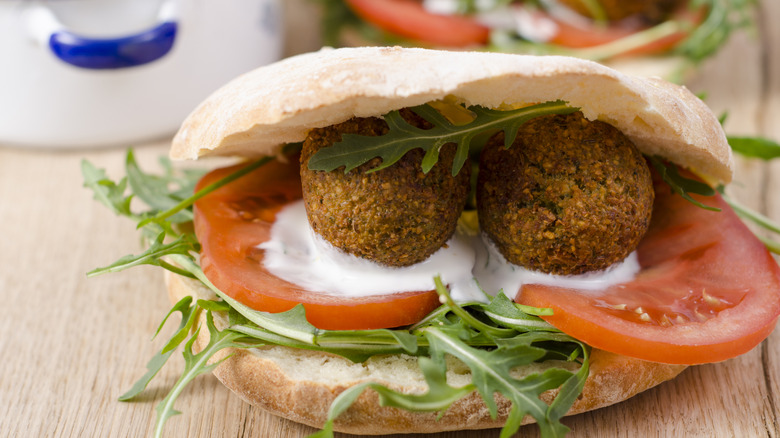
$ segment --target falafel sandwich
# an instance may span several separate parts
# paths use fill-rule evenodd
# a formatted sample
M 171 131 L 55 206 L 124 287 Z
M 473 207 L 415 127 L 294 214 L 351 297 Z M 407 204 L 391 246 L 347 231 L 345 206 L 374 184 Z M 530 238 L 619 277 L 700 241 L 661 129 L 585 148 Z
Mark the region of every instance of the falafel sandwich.
M 724 133 L 712 112 L 687 89 L 656 79 L 630 77 L 593 62 L 570 58 L 389 48 L 323 50 L 290 58 L 245 74 L 214 93 L 187 117 L 172 144 L 173 159 L 199 159 L 211 156 L 241 157 L 236 164 L 203 175 L 191 196 L 175 191 L 145 214 L 134 215 L 149 239 L 151 248 L 108 269 L 149 262 L 169 269 L 169 295 L 183 318 L 173 346 L 184 343 L 189 373 L 211 371 L 245 401 L 287 419 L 321 428 L 359 434 L 418 433 L 502 427 L 510 434 L 529 421 L 538 423 L 544 437 L 566 433 L 561 417 L 614 404 L 676 376 L 688 365 L 721 361 L 749 351 L 771 333 L 780 313 L 780 269 L 765 246 L 749 231 L 714 187 L 731 181 L 734 163 Z M 90 184 L 96 190 L 116 190 L 114 208 L 122 213 L 124 187 L 96 178 Z M 165 401 L 158 422 L 161 431 L 185 378 Z M 129 399 L 141 392 L 147 380 L 126 395 Z M 165 185 L 188 187 L 178 179 L 169 179 Z

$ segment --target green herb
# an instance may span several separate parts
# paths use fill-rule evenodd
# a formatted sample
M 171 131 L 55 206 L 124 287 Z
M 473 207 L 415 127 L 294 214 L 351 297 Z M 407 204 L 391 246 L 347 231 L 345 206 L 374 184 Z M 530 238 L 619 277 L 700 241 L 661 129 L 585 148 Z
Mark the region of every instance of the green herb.
M 147 365 L 147 373 L 138 380 L 129 391 L 120 396 L 119 400 L 124 401 L 130 400 L 141 393 L 162 367 L 178 346 L 187 335 L 191 328 L 197 313 L 194 311 L 196 307 L 192 305 L 192 298 L 188 295 L 174 305 L 158 327 L 155 337 L 157 336 L 167 320 L 175 312 L 181 312 L 181 322 L 178 329 L 161 351 L 150 360 Z
M 183 353 L 185 361 L 185 369 L 168 394 L 157 407 L 157 420 L 155 430 L 155 437 L 162 437 L 164 425 L 169 418 L 180 413 L 174 409 L 175 400 L 188 383 L 199 375 L 213 371 L 222 361 L 226 360 L 229 356 L 211 364 L 207 363 L 216 353 L 225 348 L 245 346 L 234 342 L 243 336 L 239 333 L 227 330 L 218 331 L 214 325 L 211 311 L 207 311 L 207 328 L 209 332 L 209 343 L 198 354 L 193 354 L 192 347 L 199 334 L 200 329 L 195 331 L 185 345 Z
M 320 432 L 310 435 L 309 438 L 329 438 L 333 436 L 333 426 L 334 420 L 349 408 L 366 389 L 372 389 L 379 395 L 380 405 L 400 408 L 408 410 L 421 412 L 444 411 L 454 402 L 470 393 L 475 389 L 475 385 L 470 384 L 457 388 L 449 386 L 446 382 L 446 366 L 427 357 L 420 357 L 418 363 L 429 388 L 428 392 L 422 395 L 412 395 L 396 392 L 382 385 L 371 382 L 362 383 L 349 388 L 342 392 L 331 405 L 328 415 L 328 419 Z
M 140 228 L 152 222 L 159 222 L 166 221 L 176 215 L 188 210 L 197 200 L 209 193 L 253 171 L 271 161 L 274 157 L 264 157 L 226 177 L 213 183 L 185 199 L 182 200 L 168 210 L 160 212 L 139 222 L 138 227 Z
M 390 130 L 387 134 L 380 136 L 365 136 L 353 134 L 343 135 L 341 141 L 329 147 L 321 149 L 310 158 L 308 168 L 314 170 L 331 171 L 343 166 L 346 173 L 375 158 L 382 158 L 382 164 L 370 171 L 376 171 L 389 167 L 412 149 L 420 148 L 426 152 L 422 162 L 422 169 L 425 174 L 437 163 L 440 150 L 445 144 L 452 143 L 457 145 L 456 155 L 453 162 L 452 175 L 457 175 L 468 157 L 472 143 L 478 137 L 486 141 L 485 134 L 503 131 L 505 135 L 505 144 L 507 148 L 513 143 L 520 126 L 533 118 L 554 114 L 568 114 L 578 111 L 578 108 L 569 107 L 564 101 L 554 101 L 508 111 L 494 110 L 476 106 L 468 107 L 475 115 L 474 121 L 461 125 L 454 125 L 440 113 L 428 105 L 415 107 L 411 110 L 435 126 L 431 129 L 420 129 L 406 122 L 396 110 L 384 116 Z M 483 144 L 475 144 L 475 148 Z
M 725 186 L 720 186 L 715 189 L 699 181 L 683 177 L 678 171 L 676 166 L 670 163 L 666 163 L 659 157 L 649 157 L 650 162 L 658 171 L 664 181 L 671 187 L 674 192 L 679 194 L 685 199 L 702 208 L 715 211 L 720 211 L 720 209 L 703 204 L 691 197 L 690 193 L 706 196 L 713 196 L 717 190 L 720 194 L 723 200 L 743 219 L 753 223 L 768 231 L 780 234 L 780 225 L 769 218 L 743 205 L 725 194 Z M 750 137 L 729 137 L 729 143 L 735 151 L 749 157 L 761 158 L 767 160 L 780 157 L 780 145 L 766 139 Z M 780 243 L 761 235 L 755 235 L 772 252 L 780 255 Z
M 690 6 L 692 10 L 704 8 L 706 15 L 702 23 L 692 29 L 690 34 L 679 46 L 675 48 L 674 53 L 682 55 L 694 63 L 698 63 L 716 53 L 736 30 L 753 27 L 751 15 L 757 0 L 692 0 Z
M 680 174 L 675 165 L 666 163 L 659 157 L 656 156 L 652 157 L 648 157 L 651 163 L 659 173 L 664 181 L 671 187 L 673 191 L 700 208 L 713 211 L 720 211 L 720 209 L 703 204 L 692 197 L 690 193 L 706 196 L 712 196 L 716 193 L 713 188 L 703 182 L 684 177 Z
M 768 160 L 780 158 L 780 144 L 765 138 L 753 137 L 728 136 L 728 142 L 734 152 L 746 157 L 757 158 Z
M 331 437 L 333 421 L 350 406 L 365 389 L 370 388 L 378 393 L 382 405 L 424 412 L 443 411 L 455 401 L 473 390 L 477 390 L 494 418 L 497 414 L 497 407 L 493 398 L 493 393 L 499 393 L 514 403 L 501 435 L 507 437 L 513 435 L 526 415 L 530 415 L 538 422 L 543 437 L 556 437 L 565 435 L 569 430 L 558 421 L 567 412 L 582 389 L 588 374 L 588 347 L 561 333 L 530 332 L 520 333 L 499 325 L 485 330 L 484 324 L 471 317 L 463 318 L 464 310 L 448 298 L 448 293 L 437 278 L 437 290 L 445 299 L 447 309 L 459 317 L 453 321 L 446 318 L 436 318 L 437 323 L 415 329 L 425 335 L 431 356 L 420 358 L 420 366 L 430 390 L 421 395 L 402 394 L 375 383 L 367 383 L 353 387 L 339 395 L 331 407 L 328 420 L 322 432 L 314 435 L 319 438 Z M 575 360 L 581 353 L 583 361 L 578 373 L 552 367 L 541 374 L 533 374 L 520 379 L 513 377 L 511 370 L 548 358 L 550 351 L 533 344 L 551 341 L 569 344 L 572 351 L 564 357 L 568 360 Z M 472 383 L 460 388 L 449 387 L 445 378 L 446 367 L 445 355 L 451 355 L 459 359 L 468 366 L 472 374 Z M 540 400 L 541 392 L 560 387 L 559 404 L 553 403 L 549 406 Z M 494 338 L 494 348 L 487 350 L 471 346 L 472 340 L 486 334 Z
M 253 310 L 224 294 L 206 278 L 196 261 L 199 247 L 189 228 L 176 226 L 182 218 L 190 216 L 193 202 L 211 191 L 241 176 L 235 174 L 191 196 L 167 194 L 160 187 L 169 186 L 176 194 L 177 188 L 194 186 L 195 172 L 184 175 L 171 171 L 162 176 L 147 175 L 137 165 L 130 151 L 125 164 L 134 181 L 129 185 L 125 177 L 117 183 L 110 180 L 103 171 L 86 162 L 81 163 L 85 185 L 93 191 L 97 200 L 121 215 L 140 223 L 141 232 L 150 245 L 142 254 L 123 257 L 115 263 L 92 271 L 90 275 L 118 271 L 142 264 L 157 265 L 201 282 L 219 297 L 218 301 L 193 300 L 186 298 L 175 304 L 158 328 L 158 333 L 171 314 L 178 312 L 182 314 L 182 322 L 165 346 L 147 363 L 147 371 L 131 389 L 121 396 L 121 400 L 130 400 L 138 396 L 182 343 L 185 367 L 180 378 L 157 408 L 156 436 L 161 436 L 165 422 L 178 412 L 174 409 L 175 400 L 186 385 L 199 375 L 213 370 L 219 363 L 207 364 L 216 352 L 228 347 L 245 348 L 263 345 L 277 345 L 331 352 L 355 361 L 363 361 L 376 354 L 403 353 L 418 356 L 421 369 L 429 387 L 428 393 L 416 396 L 400 394 L 373 383 L 357 386 L 343 393 L 331 407 L 330 420 L 321 434 L 328 435 L 334 418 L 351 404 L 361 391 L 369 387 L 379 393 L 383 404 L 411 410 L 443 411 L 453 402 L 473 390 L 478 390 L 495 416 L 496 411 L 493 392 L 501 393 L 515 404 L 503 432 L 505 436 L 515 432 L 526 412 L 538 421 L 544 437 L 559 436 L 567 430 L 559 421 L 579 394 L 588 372 L 588 347 L 557 331 L 539 318 L 524 311 L 543 314 L 548 311 L 515 305 L 500 293 L 490 304 L 476 303 L 457 304 L 449 300 L 421 322 L 406 329 L 337 331 L 319 330 L 307 322 L 302 305 L 285 312 L 273 314 Z M 515 367 L 548 358 L 579 363 L 578 372 L 552 368 L 539 375 L 516 379 L 509 372 Z M 471 368 L 475 382 L 462 388 L 453 388 L 446 384 L 444 354 L 455 355 Z M 191 351 L 200 327 L 187 339 L 197 315 L 206 310 L 206 326 L 209 331 L 209 344 L 196 355 Z M 145 194 L 136 198 L 146 202 L 150 209 L 142 212 L 131 211 L 131 201 L 136 195 L 125 192 L 133 186 Z M 545 390 L 561 386 L 559 395 L 549 407 L 540 401 L 538 395 Z M 212 312 L 227 312 L 229 325 L 220 332 L 214 324 Z M 437 278 L 437 289 L 446 299 L 448 292 Z
M 112 264 L 92 271 L 88 272 L 88 277 L 106 273 L 121 271 L 134 266 L 147 265 L 159 266 L 181 275 L 192 277 L 189 273 L 167 262 L 163 257 L 175 254 L 188 254 L 199 245 L 193 239 L 193 235 L 183 235 L 179 237 L 174 241 L 166 244 L 164 240 L 166 236 L 166 232 L 160 232 L 158 236 L 144 252 L 138 255 L 128 255 L 121 258 Z
M 84 182 L 84 186 L 92 190 L 95 199 L 111 210 L 116 214 L 133 217 L 130 207 L 132 195 L 126 196 L 125 193 L 127 189 L 127 178 L 122 178 L 119 182 L 115 182 L 109 179 L 104 170 L 95 168 L 90 162 L 82 161 L 81 166 Z

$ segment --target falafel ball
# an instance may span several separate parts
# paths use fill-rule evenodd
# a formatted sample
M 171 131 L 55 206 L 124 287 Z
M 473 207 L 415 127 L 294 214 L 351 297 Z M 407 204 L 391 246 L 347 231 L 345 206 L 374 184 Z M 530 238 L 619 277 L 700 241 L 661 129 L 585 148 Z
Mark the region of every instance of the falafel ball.
M 687 0 L 638 0 L 634 1 L 614 0 L 597 0 L 603 9 L 607 19 L 611 21 L 617 21 L 634 16 L 638 17 L 644 22 L 648 24 L 655 24 L 666 20 L 675 9 L 685 4 Z M 558 0 L 580 14 L 590 18 L 594 18 L 584 0 Z
M 480 227 L 509 262 L 534 270 L 552 274 L 569 275 L 604 269 L 626 257 L 636 248 L 649 226 L 654 196 L 651 175 L 646 161 L 630 140 L 610 124 L 598 121 L 591 122 L 578 113 L 538 117 L 522 125 L 512 146 L 508 150 L 504 146 L 504 136 L 502 132 L 489 139 L 481 154 L 477 183 L 477 201 Z
M 470 166 L 467 162 L 455 178 L 451 172 L 456 149 L 454 144 L 445 145 L 441 150 L 438 163 L 425 175 L 420 165 L 425 152 L 421 149 L 413 149 L 390 167 L 371 173 L 367 172 L 381 164 L 381 158 L 376 158 L 345 174 L 343 167 L 330 172 L 308 170 L 308 159 L 319 150 L 340 141 L 342 134 L 382 135 L 388 132 L 388 124 L 382 118 L 355 118 L 336 125 L 312 130 L 304 142 L 301 157 L 301 175 L 304 200 L 311 228 L 328 242 L 346 252 L 382 264 L 396 267 L 412 265 L 426 259 L 444 245 L 454 232 L 458 218 L 464 207 L 469 191 Z M 420 128 L 429 129 L 432 125 L 407 109 L 400 111 L 405 120 Z

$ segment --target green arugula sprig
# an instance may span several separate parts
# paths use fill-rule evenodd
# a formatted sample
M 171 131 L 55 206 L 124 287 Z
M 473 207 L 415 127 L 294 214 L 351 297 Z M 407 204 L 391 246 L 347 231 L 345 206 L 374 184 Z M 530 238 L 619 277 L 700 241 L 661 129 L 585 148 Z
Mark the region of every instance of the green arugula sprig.
M 308 323 L 301 305 L 286 312 L 271 314 L 251 309 L 221 292 L 206 278 L 197 262 L 199 246 L 190 228 L 185 225 L 194 201 L 240 176 L 233 175 L 188 197 L 182 188 L 193 187 L 197 171 L 181 175 L 170 170 L 163 176 L 149 175 L 140 170 L 130 150 L 126 162 L 127 177 L 115 183 L 103 171 L 84 161 L 82 167 L 85 185 L 93 191 L 96 199 L 118 214 L 139 223 L 142 235 L 149 245 L 142 253 L 124 257 L 111 265 L 91 271 L 90 275 L 119 271 L 143 264 L 156 265 L 198 281 L 218 295 L 218 301 L 183 299 L 174 305 L 158 328 L 157 334 L 173 313 L 181 313 L 181 322 L 168 342 L 147 364 L 147 372 L 119 399 L 132 400 L 143 391 L 177 349 L 183 348 L 185 367 L 181 376 L 158 406 L 155 436 L 161 436 L 167 419 L 179 413 L 173 408 L 177 397 L 196 376 L 214 369 L 219 363 L 209 364 L 209 359 L 224 348 L 247 348 L 265 345 L 279 345 L 330 352 L 354 361 L 363 361 L 374 355 L 403 353 L 417 356 L 430 391 L 422 396 L 408 396 L 369 382 L 344 392 L 332 406 L 329 420 L 322 434 L 331 437 L 333 421 L 366 387 L 378 392 L 384 404 L 416 411 L 444 411 L 456 400 L 474 390 L 479 391 L 494 416 L 497 412 L 492 394 L 499 392 L 514 403 L 502 436 L 509 436 L 517 430 L 524 415 L 532 415 L 540 425 L 544 437 L 559 437 L 568 430 L 559 421 L 580 393 L 588 372 L 588 347 L 554 329 L 534 314 L 544 314 L 550 311 L 515 305 L 500 292 L 490 304 L 476 303 L 457 304 L 448 299 L 448 291 L 437 278 L 437 289 L 447 302 L 422 321 L 407 329 L 343 331 L 320 330 Z M 510 374 L 514 367 L 548 358 L 579 363 L 579 372 L 551 368 L 543 373 L 519 379 Z M 459 358 L 472 369 L 474 383 L 461 388 L 451 387 L 446 381 L 445 353 Z M 194 326 L 198 316 L 204 310 L 210 342 L 197 354 L 193 352 L 194 341 L 202 328 Z M 549 407 L 538 399 L 539 393 L 559 387 L 559 394 Z M 227 313 L 228 326 L 220 331 L 214 323 L 212 312 Z M 135 213 L 131 208 L 136 197 L 151 208 Z
M 663 180 L 671 187 L 673 191 L 681 196 L 688 201 L 701 208 L 712 211 L 720 211 L 719 208 L 705 205 L 692 197 L 690 193 L 706 196 L 715 196 L 715 189 L 703 182 L 682 176 L 679 172 L 676 166 L 670 163 L 665 163 L 662 158 L 657 156 L 647 157 L 651 163 L 659 173 Z
M 334 420 L 348 408 L 366 388 L 370 388 L 377 392 L 382 406 L 389 406 L 424 412 L 443 411 L 458 399 L 474 390 L 478 391 L 493 417 L 497 416 L 497 406 L 492 394 L 499 393 L 512 402 L 512 408 L 501 434 L 502 437 L 509 437 L 517 431 L 524 417 L 529 414 L 536 420 L 544 437 L 564 436 L 569 430 L 560 421 L 581 392 L 588 374 L 588 347 L 561 333 L 537 332 L 518 332 L 509 327 L 487 326 L 450 299 L 447 291 L 437 277 L 437 291 L 445 300 L 444 308 L 456 316 L 454 320 L 441 316 L 415 329 L 424 336 L 431 356 L 420 358 L 419 363 L 429 388 L 427 393 L 419 395 L 403 394 L 372 382 L 358 385 L 340 394 L 331 406 L 327 422 L 322 431 L 314 436 L 320 438 L 331 437 Z M 583 359 L 578 373 L 559 368 L 550 368 L 539 374 L 534 374 L 518 379 L 511 374 L 514 369 L 551 357 L 563 358 L 553 352 L 533 344 L 554 341 L 569 345 L 571 351 L 562 357 L 569 360 Z M 446 355 L 454 356 L 467 365 L 472 372 L 472 383 L 455 388 L 446 383 Z M 493 339 L 494 348 L 486 350 L 469 345 L 475 340 L 486 336 Z M 548 405 L 539 399 L 542 392 L 560 387 L 560 391 L 554 402 Z
M 165 346 L 147 363 L 147 373 L 138 380 L 129 390 L 118 398 L 122 401 L 129 401 L 141 393 L 148 385 L 167 361 L 181 342 L 186 338 L 190 331 L 197 315 L 196 306 L 192 306 L 192 297 L 187 296 L 175 304 L 160 324 L 155 334 L 155 337 L 159 334 L 168 319 L 174 312 L 181 312 L 181 322 L 177 330 Z
M 332 171 L 343 166 L 346 173 L 373 159 L 381 157 L 382 163 L 371 171 L 377 171 L 391 166 L 412 149 L 420 148 L 426 152 L 422 162 L 422 169 L 425 174 L 438 162 L 439 153 L 444 144 L 455 143 L 457 147 L 451 175 L 457 175 L 468 157 L 471 149 L 481 147 L 489 134 L 503 131 L 505 135 L 505 145 L 508 149 L 514 141 L 521 125 L 534 118 L 546 115 L 559 114 L 568 114 L 578 111 L 578 108 L 568 106 L 564 101 L 553 101 L 516 109 L 504 111 L 475 106 L 467 108 L 476 116 L 471 122 L 456 126 L 430 105 L 421 105 L 410 109 L 435 126 L 430 129 L 418 128 L 406 122 L 401 116 L 399 111 L 393 111 L 384 116 L 389 128 L 388 134 L 377 136 L 366 136 L 354 134 L 343 135 L 341 141 L 329 147 L 321 149 L 310 158 L 308 165 L 310 170 Z
M 701 24 L 693 28 L 690 34 L 674 51 L 694 63 L 698 63 L 716 53 L 728 40 L 735 31 L 742 29 L 749 29 L 753 27 L 752 13 L 757 0 L 691 0 L 690 9 L 704 8 L 706 14 Z
M 713 196 L 717 191 L 723 200 L 743 219 L 751 222 L 772 233 L 780 234 L 780 224 L 740 203 L 727 195 L 723 185 L 713 188 L 702 182 L 682 176 L 674 164 L 665 162 L 659 157 L 648 157 L 649 161 L 658 171 L 662 178 L 671 188 L 674 192 L 680 195 L 685 199 L 704 209 L 715 211 L 720 211 L 720 209 L 706 205 L 694 199 L 690 194 L 696 194 L 704 196 Z M 729 142 L 734 151 L 744 156 L 768 160 L 780 157 L 780 145 L 770 140 L 756 137 L 738 137 L 738 140 L 734 141 L 735 137 L 729 137 Z M 780 254 L 780 242 L 775 241 L 760 234 L 755 235 L 773 253 Z
M 734 152 L 746 157 L 757 158 L 764 160 L 771 160 L 776 158 L 780 158 L 780 144 L 768 139 L 759 137 L 739 136 L 728 136 L 728 142 Z
M 240 333 L 228 330 L 218 331 L 214 325 L 212 311 L 207 309 L 207 328 L 209 332 L 209 343 L 198 353 L 194 355 L 192 347 L 199 334 L 200 328 L 197 329 L 187 341 L 183 350 L 183 354 L 185 361 L 185 368 L 180 377 L 166 397 L 157 405 L 157 420 L 155 430 L 155 437 L 162 437 L 164 425 L 169 418 L 182 413 L 174 409 L 174 402 L 189 382 L 199 375 L 213 371 L 222 362 L 230 356 L 210 364 L 208 362 L 215 354 L 225 348 L 236 347 L 240 348 L 246 345 L 235 342 L 244 336 Z

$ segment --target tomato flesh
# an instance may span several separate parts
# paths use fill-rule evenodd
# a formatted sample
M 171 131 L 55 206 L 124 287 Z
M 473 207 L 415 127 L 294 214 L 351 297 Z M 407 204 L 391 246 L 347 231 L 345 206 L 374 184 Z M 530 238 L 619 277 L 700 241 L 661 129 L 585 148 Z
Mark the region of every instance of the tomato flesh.
M 596 348 L 651 361 L 678 364 L 696 364 L 721 361 L 745 353 L 757 345 L 771 333 L 780 314 L 780 269 L 764 245 L 759 241 L 720 197 L 696 197 L 700 202 L 721 208 L 722 212 L 712 212 L 697 207 L 671 192 L 666 184 L 656 182 L 656 197 L 650 229 L 637 250 L 641 269 L 634 281 L 597 292 L 592 292 L 537 285 L 525 285 L 516 299 L 522 304 L 552 308 L 555 314 L 544 318 L 550 323 L 570 335 Z
M 308 321 L 318 328 L 336 330 L 389 328 L 407 325 L 417 322 L 440 304 L 435 291 L 410 292 L 355 298 L 346 298 L 320 293 L 311 292 L 277 277 L 265 269 L 262 262 L 264 252 L 256 246 L 270 239 L 270 232 L 276 215 L 284 206 L 302 198 L 298 160 L 292 157 L 287 164 L 275 160 L 198 200 L 194 207 L 195 232 L 201 244 L 201 265 L 204 273 L 215 286 L 228 295 L 253 309 L 270 312 L 283 312 L 302 302 Z M 236 171 L 241 165 L 215 170 L 206 175 L 198 184 L 199 189 Z

